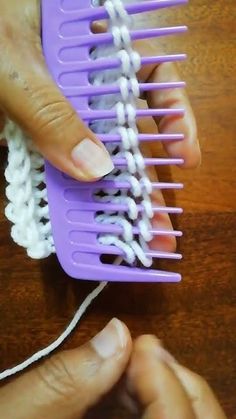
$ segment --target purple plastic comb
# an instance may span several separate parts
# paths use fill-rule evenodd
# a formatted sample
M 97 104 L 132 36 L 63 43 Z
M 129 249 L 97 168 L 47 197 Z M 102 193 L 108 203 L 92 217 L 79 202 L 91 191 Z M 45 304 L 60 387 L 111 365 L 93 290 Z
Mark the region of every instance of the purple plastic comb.
M 50 216 L 57 256 L 63 268 L 71 277 L 80 279 L 114 281 L 177 282 L 182 278 L 176 273 L 151 269 L 152 258 L 180 259 L 182 255 L 148 249 L 147 243 L 154 236 L 172 235 L 180 236 L 181 232 L 152 228 L 149 221 L 154 213 L 182 213 L 181 208 L 153 206 L 150 201 L 150 192 L 155 189 L 178 189 L 183 186 L 178 183 L 150 182 L 145 174 L 145 166 L 157 165 L 181 165 L 183 161 L 177 158 L 143 158 L 138 147 L 139 143 L 151 141 L 162 141 L 183 140 L 182 134 L 140 134 L 136 129 L 136 118 L 141 117 L 169 115 L 183 115 L 183 109 L 136 109 L 135 100 L 141 92 L 171 88 L 180 88 L 184 86 L 184 82 L 154 83 L 138 83 L 135 75 L 140 66 L 150 64 L 177 61 L 185 59 L 185 54 L 141 57 L 132 49 L 130 41 L 179 33 L 186 30 L 185 26 L 136 30 L 129 29 L 131 15 L 183 4 L 188 0 L 164 0 L 142 1 L 125 5 L 119 0 L 107 0 L 103 6 L 96 6 L 92 0 L 42 0 L 42 38 L 45 57 L 50 71 L 56 83 L 82 118 L 106 145 L 112 156 L 115 167 L 114 173 L 97 182 L 83 183 L 73 180 L 46 162 L 46 179 Z M 92 22 L 101 19 L 108 19 L 109 29 L 107 33 L 93 34 L 90 28 Z M 106 257 L 110 255 L 119 256 L 126 262 L 119 266 L 114 266 Z

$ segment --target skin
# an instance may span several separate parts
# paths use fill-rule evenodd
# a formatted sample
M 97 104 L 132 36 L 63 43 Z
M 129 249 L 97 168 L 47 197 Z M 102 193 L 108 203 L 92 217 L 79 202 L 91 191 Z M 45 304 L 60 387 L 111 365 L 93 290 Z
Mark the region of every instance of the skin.
M 146 419 L 199 419 L 205 417 L 209 419 L 223 419 L 225 416 L 209 387 L 203 379 L 177 363 L 163 348 L 156 338 L 149 336 L 142 336 L 133 342 L 126 326 L 118 320 L 113 320 L 99 336 L 81 347 L 68 351 L 60 352 L 26 373 L 2 387 L 0 393 L 1 416 L 5 419 L 79 419 L 107 393 L 111 390 L 122 377 L 123 388 L 122 392 L 127 404 L 138 409 L 139 417 Z M 87 181 L 94 180 L 90 173 L 86 173 L 82 167 L 75 166 L 71 157 L 72 148 L 87 136 L 103 149 L 98 138 L 86 127 L 54 84 L 48 72 L 42 53 L 40 34 L 40 17 L 39 0 L 0 0 L 0 78 L 1 82 L 0 97 L 0 130 L 4 125 L 5 116 L 8 116 L 19 124 L 29 134 L 44 157 L 57 167 L 77 179 Z M 167 155 L 185 158 L 184 168 L 193 168 L 200 164 L 200 151 L 195 120 L 191 106 L 185 93 L 179 90 L 167 90 L 165 91 L 148 93 L 145 98 L 149 107 L 184 107 L 186 111 L 184 118 L 163 118 L 152 121 L 157 131 L 165 133 L 182 132 L 186 135 L 184 141 L 164 144 Z M 173 64 L 163 64 L 140 69 L 138 76 L 141 81 L 156 82 L 180 79 Z M 163 250 L 173 250 L 176 242 L 170 238 L 153 242 L 152 246 Z M 142 55 L 156 54 L 151 44 L 139 42 L 135 46 Z M 168 215 L 158 215 L 153 222 L 164 228 L 172 228 Z M 165 205 L 161 192 L 155 192 L 153 199 L 157 204 Z M 157 150 L 152 143 L 144 152 L 148 155 L 157 156 Z M 152 169 L 149 176 L 154 180 L 158 177 Z M 105 30 L 99 24 L 96 30 Z M 115 349 L 111 354 L 111 348 Z
M 126 407 L 139 418 L 146 419 L 227 419 L 212 391 L 204 379 L 181 365 L 163 348 L 159 340 L 152 336 L 144 335 L 132 342 L 129 329 L 116 318 L 110 322 L 105 329 L 109 336 L 104 339 L 104 330 L 97 345 L 93 340 L 78 348 L 56 354 L 37 367 L 19 377 L 1 389 L 0 394 L 1 415 L 6 419 L 77 419 L 82 418 L 89 408 L 94 407 L 101 398 L 112 389 L 122 376 L 122 399 Z M 107 348 L 117 347 L 114 353 L 108 355 Z

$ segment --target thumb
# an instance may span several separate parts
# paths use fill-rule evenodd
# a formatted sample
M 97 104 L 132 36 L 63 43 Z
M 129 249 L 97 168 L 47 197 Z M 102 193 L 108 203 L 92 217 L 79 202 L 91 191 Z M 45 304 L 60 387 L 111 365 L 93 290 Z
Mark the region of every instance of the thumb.
M 98 179 L 110 172 L 114 167 L 111 159 L 103 144 L 83 122 L 69 103 L 64 97 L 53 81 L 47 69 L 42 52 L 39 36 L 35 33 L 27 33 L 27 26 L 25 29 L 26 33 L 22 37 L 22 27 L 19 28 L 16 19 L 11 25 L 11 21 L 7 24 L 11 26 L 13 34 L 12 38 L 8 36 L 9 28 L 5 33 L 2 27 L 0 43 L 5 47 L 1 48 L 0 75 L 1 84 L 0 99 L 0 105 L 10 117 L 21 125 L 34 141 L 39 150 L 53 165 L 77 179 L 87 181 Z
M 5 419 L 78 419 L 115 385 L 124 371 L 131 352 L 131 340 L 129 332 L 125 325 L 114 318 L 103 330 L 88 343 L 77 349 L 66 351 L 55 355 L 35 369 L 20 377 L 0 390 L 1 417 Z

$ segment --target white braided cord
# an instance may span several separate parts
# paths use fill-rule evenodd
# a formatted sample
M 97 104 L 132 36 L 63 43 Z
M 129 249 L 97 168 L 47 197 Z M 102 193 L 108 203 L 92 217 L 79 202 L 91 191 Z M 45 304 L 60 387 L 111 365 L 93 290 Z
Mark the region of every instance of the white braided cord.
M 140 94 L 136 73 L 140 69 L 141 59 L 138 53 L 133 50 L 130 37 L 131 19 L 127 13 L 121 0 L 107 0 L 104 4 L 110 18 L 109 29 L 113 35 L 114 45 L 106 48 L 96 48 L 93 54 L 94 58 L 100 58 L 107 55 L 119 57 L 121 61 L 121 66 L 119 70 L 113 71 L 109 70 L 95 74 L 94 79 L 95 85 L 119 83 L 120 95 L 111 95 L 92 99 L 92 106 L 97 109 L 107 109 L 116 108 L 117 120 L 113 122 L 108 121 L 96 122 L 92 126 L 96 132 L 102 132 L 119 133 L 121 137 L 121 144 L 109 145 L 108 147 L 111 154 L 116 157 L 126 158 L 127 167 L 116 170 L 106 179 L 126 180 L 130 185 L 130 190 L 121 191 L 119 197 L 116 190 L 109 190 L 105 196 L 96 196 L 97 200 L 113 203 L 125 203 L 128 207 L 126 220 L 123 213 L 105 213 L 98 215 L 96 219 L 99 222 L 119 225 L 123 231 L 120 236 L 109 234 L 100 234 L 99 241 L 105 245 L 114 245 L 122 249 L 126 261 L 132 265 L 137 258 L 144 266 L 151 267 L 152 260 L 146 256 L 147 246 L 144 244 L 152 239 L 150 232 L 151 227 L 150 220 L 153 215 L 150 197 L 152 190 L 151 184 L 145 170 L 144 160 L 139 148 L 137 134 L 136 115 L 137 99 Z M 140 232 L 138 237 L 133 234 L 132 229 L 134 225 L 138 227 Z M 138 203 L 143 205 L 144 211 L 140 214 L 137 208 Z

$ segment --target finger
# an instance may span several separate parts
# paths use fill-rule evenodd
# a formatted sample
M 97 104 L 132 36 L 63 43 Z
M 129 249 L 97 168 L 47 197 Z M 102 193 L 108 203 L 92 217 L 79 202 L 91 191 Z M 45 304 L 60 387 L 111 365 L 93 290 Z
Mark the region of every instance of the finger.
M 188 395 L 192 402 L 193 408 L 196 415 L 197 419 L 205 418 L 210 419 L 227 419 L 219 403 L 211 389 L 205 379 L 181 365 L 173 361 L 170 366 L 173 370 L 185 389 Z
M 185 367 L 179 364 L 171 354 L 158 342 L 158 348 L 159 356 L 166 362 L 176 375 L 186 392 L 192 404 L 193 409 L 197 419 L 207 418 L 208 419 L 227 419 L 220 405 L 211 389 L 205 379 L 197 374 L 191 371 Z
M 185 111 L 184 117 L 169 116 L 165 116 L 161 118 L 155 118 L 160 132 L 163 133 L 180 133 L 184 134 L 184 141 L 178 141 L 164 142 L 163 144 L 166 150 L 169 155 L 175 157 L 177 156 L 184 159 L 184 167 L 194 167 L 200 164 L 200 148 L 197 136 L 197 129 L 195 117 L 191 106 L 187 96 L 183 89 L 176 89 L 165 89 L 157 91 L 151 91 L 146 93 L 147 102 L 150 108 L 183 108 Z M 163 63 L 159 65 L 150 65 L 142 67 L 138 73 L 138 77 L 142 82 L 158 83 L 176 81 L 181 81 L 175 65 L 172 63 Z M 152 43 L 136 41 L 134 46 L 141 56 L 157 55 L 156 49 Z
M 110 390 L 119 379 L 125 369 L 131 350 L 131 340 L 129 332 L 125 325 L 117 319 L 113 319 L 104 330 L 88 343 L 80 348 L 60 353 L 54 356 L 37 368 L 22 376 L 12 383 L 4 387 L 0 391 L 1 417 L 19 419 L 27 418 L 42 419 L 78 419 L 106 393 Z
M 58 89 L 48 73 L 41 50 L 39 36 L 26 26 L 24 36 L 19 35 L 22 31 L 16 20 L 10 21 L 7 31 L 2 30 L 0 44 L 2 52 L 0 71 L 1 86 L 0 101 L 4 109 L 9 116 L 20 124 L 31 137 L 45 158 L 58 168 L 75 178 L 82 180 L 92 180 L 97 179 L 107 174 L 114 168 L 110 157 L 104 146 L 95 135 L 82 121 L 77 114 Z M 14 36 L 9 39 L 9 29 Z M 20 42 L 16 41 L 20 36 Z M 19 47 L 21 52 L 19 55 Z
M 138 399 L 143 409 L 143 419 L 195 419 L 195 415 L 192 409 L 190 400 L 185 390 L 173 371 L 167 364 L 163 358 L 158 339 L 151 336 L 141 336 L 135 341 L 128 374 L 129 389 Z

